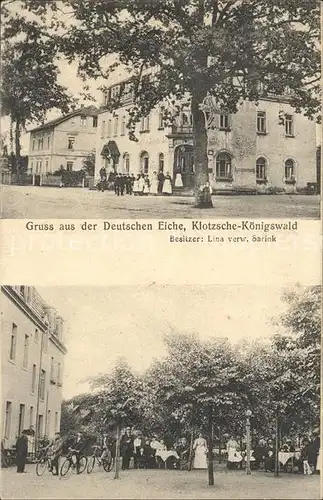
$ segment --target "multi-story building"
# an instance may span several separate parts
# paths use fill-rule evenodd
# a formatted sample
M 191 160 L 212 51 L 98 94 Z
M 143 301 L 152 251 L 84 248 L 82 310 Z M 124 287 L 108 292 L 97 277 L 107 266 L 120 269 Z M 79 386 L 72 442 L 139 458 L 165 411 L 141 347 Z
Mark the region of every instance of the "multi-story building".
M 63 319 L 59 316 L 54 308 L 46 304 L 35 288 L 30 286 L 1 286 L 2 352 L 2 388 L 1 392 L 2 402 L 2 441 L 5 448 L 12 447 L 21 431 L 31 429 L 38 438 L 46 437 L 51 438 L 60 427 L 64 357 L 67 351 L 64 345 L 63 332 Z
M 308 182 L 316 182 L 316 124 L 290 107 L 288 95 L 280 97 L 261 99 L 258 105 L 249 101 L 242 101 L 238 112 L 232 115 L 221 112 L 212 98 L 208 100 L 208 104 L 205 108 L 205 116 L 208 123 L 208 164 L 211 185 L 215 191 L 230 190 L 266 191 L 275 189 L 290 192 L 306 187 Z M 181 171 L 184 186 L 191 187 L 194 183 L 194 159 L 192 118 L 190 110 L 184 107 L 179 108 L 172 125 L 167 127 L 164 120 L 165 112 L 171 110 L 168 102 L 163 102 L 142 119 L 135 132 L 137 142 L 129 139 L 126 125 L 128 118 L 128 109 L 134 99 L 130 84 L 127 81 L 113 84 L 105 93 L 103 97 L 104 102 L 98 116 L 98 120 L 95 175 L 98 179 L 100 167 L 104 166 L 109 170 L 137 173 L 141 171 L 150 175 L 154 171 L 169 172 L 174 179 L 177 171 Z M 107 110 L 110 99 L 115 100 L 118 95 L 120 104 L 113 112 Z M 170 107 L 176 110 L 176 103 Z
M 48 122 L 43 125 L 30 130 L 29 164 L 28 167 L 29 173 L 34 175 L 34 184 L 41 184 L 43 174 L 53 173 L 61 168 L 70 171 L 80 170 L 83 166 L 83 161 L 89 154 L 95 150 L 96 135 L 98 118 L 97 113 L 97 109 L 93 106 L 82 107 L 66 115 Z

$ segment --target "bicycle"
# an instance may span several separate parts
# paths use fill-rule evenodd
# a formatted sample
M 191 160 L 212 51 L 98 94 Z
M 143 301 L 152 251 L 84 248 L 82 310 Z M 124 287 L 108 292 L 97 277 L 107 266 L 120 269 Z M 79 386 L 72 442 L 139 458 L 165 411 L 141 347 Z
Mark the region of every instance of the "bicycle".
M 51 456 L 46 451 L 39 459 L 36 465 L 36 472 L 37 476 L 42 476 L 45 472 L 47 469 L 53 474 L 52 464 L 51 460 Z
M 60 470 L 60 474 L 63 478 L 70 470 L 76 470 L 76 465 L 77 461 L 73 462 L 73 456 L 77 455 L 76 454 L 75 450 L 71 448 L 69 448 L 69 452 L 62 464 Z M 81 455 L 78 461 L 79 464 L 78 473 L 83 473 L 87 466 L 87 457 L 83 455 Z
M 97 455 L 97 450 L 103 451 L 101 447 L 97 445 L 96 445 L 92 447 L 94 451 L 93 450 L 93 454 L 89 457 L 87 467 L 87 472 L 89 475 L 92 471 L 94 467 L 96 462 L 97 462 L 98 466 L 102 466 L 105 471 L 108 472 L 111 470 L 112 466 L 112 458 L 111 453 L 108 449 L 108 456 L 103 458 L 102 457 L 102 462 L 100 459 Z

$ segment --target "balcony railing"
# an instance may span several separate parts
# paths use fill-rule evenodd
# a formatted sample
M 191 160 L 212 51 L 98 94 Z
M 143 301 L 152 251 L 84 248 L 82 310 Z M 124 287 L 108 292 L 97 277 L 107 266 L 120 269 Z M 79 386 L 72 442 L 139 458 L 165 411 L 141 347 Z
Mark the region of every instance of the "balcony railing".
M 172 125 L 171 130 L 171 134 L 174 135 L 189 135 L 193 134 L 193 126 L 191 125 Z

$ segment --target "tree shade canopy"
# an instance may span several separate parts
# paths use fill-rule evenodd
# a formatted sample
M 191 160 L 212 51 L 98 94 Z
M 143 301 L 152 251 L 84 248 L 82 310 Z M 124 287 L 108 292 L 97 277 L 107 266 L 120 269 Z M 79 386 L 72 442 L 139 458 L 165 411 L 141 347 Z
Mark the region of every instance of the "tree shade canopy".
M 320 56 L 318 44 L 320 24 L 320 2 L 316 0 L 94 0 L 63 0 L 57 3 L 37 0 L 23 0 L 24 11 L 35 14 L 43 21 L 51 14 L 47 32 L 50 41 L 54 41 L 56 51 L 70 61 L 77 61 L 80 75 L 85 79 L 104 77 L 108 84 L 110 75 L 120 64 L 129 71 L 130 82 L 136 99 L 129 109 L 128 135 L 135 140 L 135 124 L 160 102 L 167 98 L 170 105 L 165 118 L 171 120 L 176 110 L 175 104 L 178 100 L 191 107 L 193 123 L 196 204 L 211 206 L 211 198 L 206 193 L 198 195 L 208 179 L 207 133 L 204 115 L 201 106 L 207 96 L 214 96 L 219 108 L 228 113 L 234 113 L 239 109 L 242 99 L 257 103 L 260 98 L 288 93 L 288 99 L 297 112 L 302 112 L 311 119 L 320 117 Z M 17 30 L 17 23 L 24 20 L 23 11 L 13 22 L 12 30 Z M 120 95 L 110 101 L 110 106 L 118 106 Z M 68 10 L 68 23 L 61 14 Z

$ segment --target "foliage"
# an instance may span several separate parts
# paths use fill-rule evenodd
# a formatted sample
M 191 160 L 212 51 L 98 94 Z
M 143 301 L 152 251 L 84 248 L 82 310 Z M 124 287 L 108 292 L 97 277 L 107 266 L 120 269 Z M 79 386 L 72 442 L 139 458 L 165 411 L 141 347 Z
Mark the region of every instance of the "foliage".
M 86 174 L 90 176 L 94 176 L 95 170 L 95 151 L 90 153 L 89 153 L 83 161 L 83 169 L 86 173 Z
M 207 140 L 204 117 L 200 106 L 208 94 L 215 97 L 219 111 L 234 113 L 239 109 L 242 98 L 256 103 L 263 97 L 284 94 L 288 86 L 291 105 L 310 118 L 319 117 L 320 100 L 319 75 L 320 54 L 317 41 L 319 36 L 320 16 L 320 6 L 318 0 L 224 0 L 157 0 L 153 1 L 113 0 L 73 0 L 68 2 L 72 7 L 77 22 L 71 27 L 67 36 L 61 39 L 61 49 L 70 61 L 78 59 L 80 75 L 84 77 L 109 77 L 119 64 L 128 69 L 135 98 L 133 105 L 129 107 L 129 129 L 131 138 L 135 139 L 135 124 L 163 100 L 169 103 L 165 118 L 169 119 L 176 111 L 176 103 L 179 99 L 184 107 L 190 105 L 193 118 L 196 192 L 208 179 Z M 112 100 L 112 108 L 117 106 L 121 95 Z M 118 55 L 111 64 L 111 55 Z
M 43 122 L 48 111 L 54 108 L 58 109 L 63 113 L 68 112 L 70 106 L 74 101 L 68 93 L 67 88 L 59 84 L 58 79 L 59 71 L 57 63 L 57 45 L 54 39 L 48 36 L 48 29 L 46 24 L 34 16 L 26 16 L 26 11 L 15 12 L 8 1 L 3 1 L 1 7 L 2 21 L 2 74 L 0 94 L 2 106 L 1 115 L 9 116 L 15 131 L 15 153 L 19 171 L 20 157 L 20 137 L 27 124 L 33 122 Z
M 69 171 L 61 167 L 61 168 L 53 173 L 53 175 L 61 176 L 63 185 L 65 187 L 72 187 L 79 186 L 81 185 L 85 175 L 85 171 L 84 170 L 74 171 Z
M 252 410 L 251 422 L 254 435 L 271 437 L 275 432 L 275 421 L 278 413 L 282 434 L 300 435 L 319 425 L 320 341 L 320 319 L 321 287 L 313 287 L 284 295 L 287 307 L 285 312 L 274 321 L 279 332 L 269 342 L 257 341 L 250 342 L 244 341 L 234 347 L 226 339 L 214 338 L 202 342 L 197 335 L 182 334 L 171 332 L 165 335 L 167 354 L 161 360 L 154 360 L 148 370 L 139 376 L 134 374 L 125 360 L 119 359 L 111 373 L 101 375 L 92 380 L 92 393 L 74 399 L 74 407 L 90 410 L 87 421 L 84 413 L 81 421 L 63 413 L 64 428 L 70 425 L 72 429 L 81 425 L 98 434 L 108 430 L 113 432 L 117 426 L 133 426 L 150 436 L 157 432 L 173 443 L 180 434 L 188 436 L 193 431 L 209 432 L 209 408 L 213 409 L 213 422 L 215 438 L 220 428 L 222 434 L 232 434 L 241 438 L 245 435 L 246 410 Z

